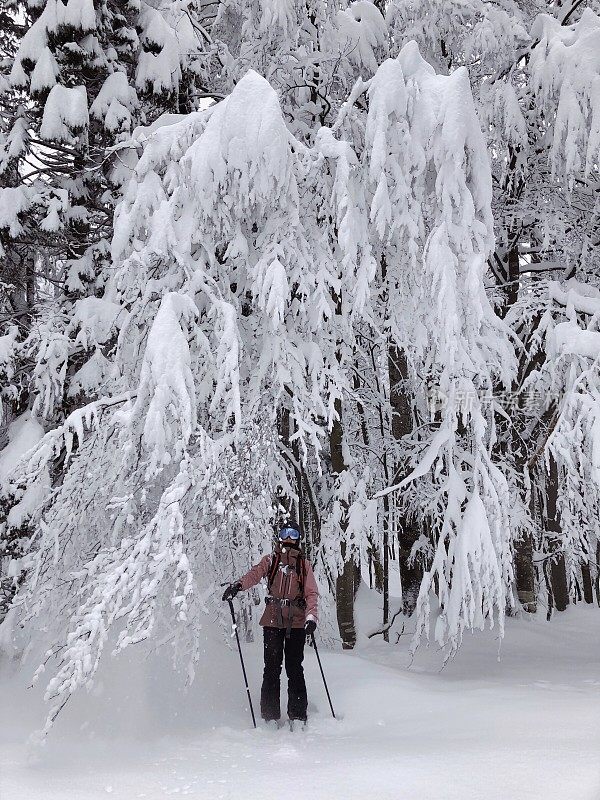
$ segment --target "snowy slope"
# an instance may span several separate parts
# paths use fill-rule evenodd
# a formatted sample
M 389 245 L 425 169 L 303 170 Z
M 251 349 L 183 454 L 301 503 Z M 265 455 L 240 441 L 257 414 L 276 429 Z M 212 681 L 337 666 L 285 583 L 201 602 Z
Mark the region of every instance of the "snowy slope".
M 456 659 L 441 672 L 438 652 L 421 650 L 409 670 L 405 636 L 397 647 L 363 639 L 355 653 L 321 652 L 340 721 L 331 720 L 313 651 L 307 650 L 305 659 L 310 701 L 311 724 L 308 732 L 252 730 L 236 653 L 207 638 L 212 666 L 185 696 L 175 675 L 134 647 L 103 671 L 93 692 L 77 696 L 58 722 L 44 750 L 32 752 L 24 745 L 27 734 L 44 720 L 38 689 L 25 690 L 26 671 L 3 667 L 0 702 L 4 718 L 15 720 L 10 731 L 2 725 L 0 736 L 0 796 L 5 800 L 92 800 L 109 796 L 123 800 L 185 796 L 210 800 L 242 797 L 254 800 L 280 795 L 273 782 L 288 769 L 293 786 L 302 785 L 309 800 L 518 800 L 598 800 L 600 793 L 598 722 L 600 715 L 600 650 L 595 609 L 577 607 L 549 625 L 542 616 L 509 622 L 500 662 L 492 633 L 467 638 Z M 244 645 L 256 706 L 260 674 L 260 645 Z M 363 618 L 370 615 L 369 602 L 362 609 Z

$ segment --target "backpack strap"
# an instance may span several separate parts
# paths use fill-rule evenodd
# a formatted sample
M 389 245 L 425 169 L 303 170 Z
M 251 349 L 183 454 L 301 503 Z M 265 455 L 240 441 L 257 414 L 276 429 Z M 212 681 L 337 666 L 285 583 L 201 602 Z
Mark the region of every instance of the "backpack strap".
M 278 551 L 273 555 L 267 579 L 267 588 L 269 593 L 271 592 L 271 588 L 277 572 L 281 559 L 281 553 Z
M 305 567 L 305 561 L 304 557 L 301 552 L 299 552 L 296 561 L 296 571 L 299 585 L 300 593 L 301 597 L 304 598 L 304 589 Z

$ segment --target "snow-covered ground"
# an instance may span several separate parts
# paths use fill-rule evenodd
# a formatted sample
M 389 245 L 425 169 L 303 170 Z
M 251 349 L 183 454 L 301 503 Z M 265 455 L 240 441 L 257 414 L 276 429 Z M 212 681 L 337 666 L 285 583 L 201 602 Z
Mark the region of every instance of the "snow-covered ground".
M 440 657 L 435 648 L 421 650 L 409 669 L 406 635 L 397 647 L 363 639 L 355 653 L 321 651 L 339 721 L 331 718 L 313 651 L 307 649 L 305 661 L 311 706 L 310 728 L 305 732 L 252 730 L 236 651 L 229 651 L 215 640 L 210 642 L 212 668 L 184 695 L 175 676 L 140 657 L 135 647 L 102 671 L 93 692 L 79 696 L 64 712 L 43 751 L 29 751 L 25 742 L 28 733 L 41 723 L 43 711 L 38 689 L 25 690 L 25 675 L 4 667 L 0 687 L 0 797 L 4 800 L 91 800 L 108 796 L 125 800 L 187 796 L 191 798 L 251 800 L 299 794 L 311 800 L 521 800 L 600 800 L 600 641 L 596 610 L 578 606 L 548 624 L 543 616 L 509 621 L 499 661 L 494 632 L 467 637 L 457 658 L 440 671 Z M 257 706 L 261 656 L 258 643 L 243 646 Z M 370 618 L 371 597 L 362 602 L 361 614 Z

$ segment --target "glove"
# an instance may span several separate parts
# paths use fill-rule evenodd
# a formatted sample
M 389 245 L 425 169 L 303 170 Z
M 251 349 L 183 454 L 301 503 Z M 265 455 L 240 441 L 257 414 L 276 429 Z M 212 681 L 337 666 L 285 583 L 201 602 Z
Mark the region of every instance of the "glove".
M 315 631 L 317 626 L 315 621 L 311 619 L 312 620 L 308 620 L 305 624 L 305 627 L 306 635 L 310 637 L 314 632 Z
M 237 594 L 242 588 L 241 582 L 237 582 L 232 584 L 228 586 L 223 594 L 222 599 L 223 601 L 227 601 L 234 598 Z

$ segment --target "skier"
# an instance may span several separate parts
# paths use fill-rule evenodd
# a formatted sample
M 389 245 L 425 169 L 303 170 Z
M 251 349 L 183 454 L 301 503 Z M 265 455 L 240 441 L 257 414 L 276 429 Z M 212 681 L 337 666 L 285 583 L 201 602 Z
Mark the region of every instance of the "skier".
M 282 665 L 285 655 L 285 666 L 288 679 L 288 698 L 287 713 L 292 729 L 295 719 L 307 723 L 307 694 L 302 664 L 306 637 L 314 633 L 318 620 L 317 613 L 318 591 L 311 563 L 303 557 L 300 548 L 300 527 L 291 520 L 279 530 L 277 543 L 273 553 L 265 556 L 243 576 L 224 591 L 223 601 L 235 597 L 240 590 L 247 590 L 257 584 L 263 577 L 267 579 L 266 607 L 260 621 L 264 634 L 264 669 L 261 693 L 261 716 L 268 722 L 280 720 L 280 677 Z

